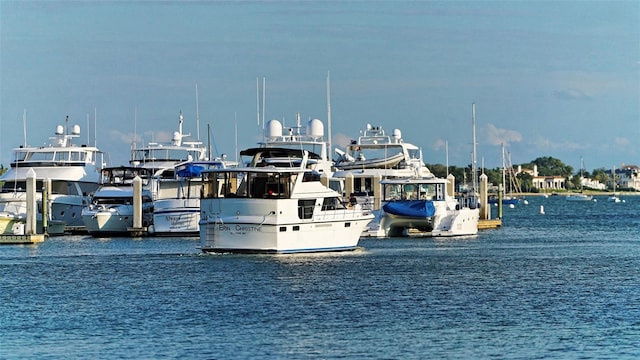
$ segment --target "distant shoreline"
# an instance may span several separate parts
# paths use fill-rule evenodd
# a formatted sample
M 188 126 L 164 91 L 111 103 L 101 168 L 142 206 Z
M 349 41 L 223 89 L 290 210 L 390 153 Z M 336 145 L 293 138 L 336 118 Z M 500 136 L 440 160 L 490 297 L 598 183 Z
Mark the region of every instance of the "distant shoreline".
M 537 193 L 521 193 L 513 194 L 512 196 L 520 197 L 521 196 L 546 196 L 544 195 L 551 196 L 567 196 L 573 194 L 579 194 L 579 192 L 575 192 L 563 191 L 565 192 L 541 193 L 543 192 Z M 593 191 L 583 191 L 582 193 L 587 195 L 598 196 L 611 196 L 615 194 L 613 192 Z M 636 192 L 630 191 L 620 192 L 616 191 L 616 196 L 640 196 L 640 192 Z M 495 193 L 491 193 L 488 195 L 496 195 Z

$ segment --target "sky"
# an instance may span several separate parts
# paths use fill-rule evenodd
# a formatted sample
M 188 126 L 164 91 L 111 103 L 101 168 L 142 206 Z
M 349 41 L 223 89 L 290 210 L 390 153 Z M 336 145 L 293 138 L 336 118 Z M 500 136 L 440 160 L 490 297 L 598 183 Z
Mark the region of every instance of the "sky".
M 211 141 L 216 156 L 224 153 L 233 159 L 238 150 L 255 146 L 262 138 L 262 125 L 258 124 L 257 83 L 265 82 L 265 119 L 278 119 L 291 126 L 299 112 L 304 124 L 314 117 L 323 120 L 327 131 L 327 79 L 329 73 L 333 147 L 342 148 L 369 124 L 383 127 L 388 133 L 400 128 L 405 142 L 421 146 L 426 163 L 447 163 L 467 167 L 472 155 L 472 103 L 476 108 L 477 166 L 501 167 L 501 144 L 504 144 L 513 164 L 527 163 L 539 157 L 555 157 L 579 170 L 582 158 L 587 170 L 640 163 L 640 1 L 469 1 L 345 1 L 0 1 L 0 6 L 0 163 L 9 166 L 13 148 L 23 145 L 44 145 L 67 116 L 82 128 L 81 142 L 96 145 L 109 156 L 111 166 L 127 164 L 131 142 L 168 141 L 172 132 L 177 130 L 179 112 L 184 114 L 184 132 L 192 134 L 189 140 Z

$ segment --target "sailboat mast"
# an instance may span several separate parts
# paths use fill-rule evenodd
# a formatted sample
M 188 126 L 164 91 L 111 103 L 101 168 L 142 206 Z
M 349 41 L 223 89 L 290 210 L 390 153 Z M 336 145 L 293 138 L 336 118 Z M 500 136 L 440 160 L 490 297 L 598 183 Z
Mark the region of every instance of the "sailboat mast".
M 505 194 L 506 196 L 506 175 L 505 150 L 504 143 L 502 143 L 502 182 L 503 186 L 502 190 L 503 194 L 503 199 Z
M 472 139 L 473 143 L 472 162 L 472 185 L 475 197 L 478 187 L 477 180 L 477 157 L 476 152 L 477 148 L 476 135 L 476 128 L 475 107 L 475 103 L 472 103 Z

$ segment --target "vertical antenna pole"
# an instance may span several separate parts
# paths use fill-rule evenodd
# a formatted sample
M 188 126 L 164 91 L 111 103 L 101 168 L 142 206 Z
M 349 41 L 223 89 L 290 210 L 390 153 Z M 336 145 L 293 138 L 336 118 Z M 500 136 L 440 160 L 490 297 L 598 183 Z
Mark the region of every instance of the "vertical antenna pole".
M 330 73 L 328 70 L 326 83 L 327 89 L 327 115 L 328 131 L 328 135 L 327 139 L 328 147 L 327 152 L 328 160 L 332 159 L 332 131 L 331 108 L 331 104 L 330 81 Z
M 200 141 L 200 126 L 199 107 L 198 87 L 197 81 L 195 84 L 196 105 L 196 110 L 197 136 L 197 140 Z

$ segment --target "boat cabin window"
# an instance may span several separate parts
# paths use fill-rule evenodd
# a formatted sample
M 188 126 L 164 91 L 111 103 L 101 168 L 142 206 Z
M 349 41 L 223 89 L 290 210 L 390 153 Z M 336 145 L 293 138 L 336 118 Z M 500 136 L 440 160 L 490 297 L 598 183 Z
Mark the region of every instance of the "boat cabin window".
M 316 200 L 314 199 L 302 199 L 298 200 L 298 213 L 299 219 L 310 219 L 313 217 L 313 213 L 315 206 Z
M 14 154 L 14 162 L 22 161 L 26 160 L 28 152 L 26 151 L 16 151 Z
M 34 162 L 43 161 L 51 162 L 54 158 L 54 153 L 52 152 L 32 152 L 34 153 L 30 153 L 30 155 L 26 160 Z
M 136 176 L 140 177 L 143 185 L 147 185 L 149 181 L 147 169 L 141 168 L 115 168 L 113 169 L 106 169 L 102 171 L 102 175 L 101 180 L 103 184 L 124 185 L 131 185 Z
M 70 153 L 70 161 L 75 162 L 84 162 L 86 158 L 87 153 L 86 152 L 72 151 Z
M 394 183 L 390 184 L 383 184 L 383 201 L 410 200 L 423 200 L 432 201 L 436 200 L 439 201 L 444 200 L 444 183 L 414 184 L 397 184 Z
M 78 190 L 73 183 L 62 180 L 63 181 L 51 181 L 51 187 L 50 192 L 51 194 L 72 195 L 79 195 Z M 15 191 L 22 192 L 26 191 L 26 181 L 23 180 L 15 182 L 13 181 L 8 181 L 3 184 L 2 188 L 2 192 L 13 192 Z M 44 188 L 44 181 L 40 180 L 36 180 L 36 185 L 35 187 L 37 192 L 41 192 Z
M 354 194 L 357 196 L 373 196 L 373 177 L 355 177 L 354 180 Z
M 55 154 L 55 161 L 64 162 L 69 160 L 69 152 L 65 151 L 57 151 Z
M 327 197 L 329 198 L 324 198 L 321 210 L 324 211 L 330 210 L 345 209 L 345 207 L 338 197 Z

